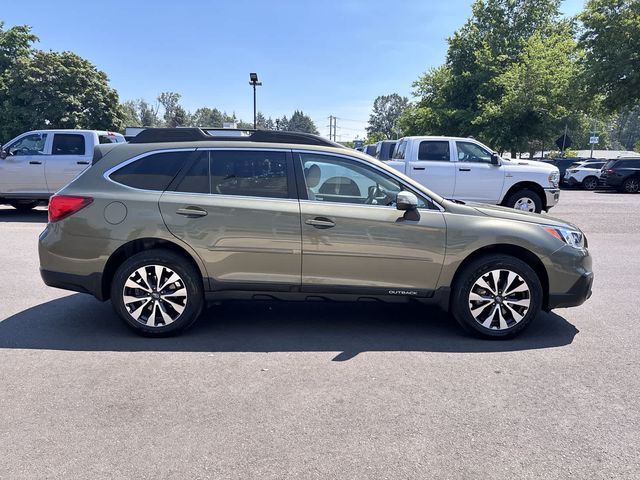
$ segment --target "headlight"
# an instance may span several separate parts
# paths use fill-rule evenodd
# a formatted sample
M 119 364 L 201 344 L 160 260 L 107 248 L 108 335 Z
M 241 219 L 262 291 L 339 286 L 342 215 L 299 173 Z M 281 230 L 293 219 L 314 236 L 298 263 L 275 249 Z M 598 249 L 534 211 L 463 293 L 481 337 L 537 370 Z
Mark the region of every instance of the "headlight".
M 548 179 L 549 183 L 552 187 L 557 188 L 559 183 L 560 177 L 559 171 L 557 170 L 552 172 L 548 175 Z
M 544 230 L 551 235 L 569 245 L 576 248 L 585 248 L 585 238 L 582 232 L 577 230 L 565 227 L 547 226 L 543 226 Z

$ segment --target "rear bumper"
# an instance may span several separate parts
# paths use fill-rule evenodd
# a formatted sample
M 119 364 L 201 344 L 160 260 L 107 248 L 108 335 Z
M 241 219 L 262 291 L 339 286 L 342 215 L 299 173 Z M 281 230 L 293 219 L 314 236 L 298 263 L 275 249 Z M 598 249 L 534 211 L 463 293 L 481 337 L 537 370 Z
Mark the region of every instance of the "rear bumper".
M 558 203 L 560 194 L 560 188 L 544 188 L 545 193 L 546 207 L 547 210 L 554 206 Z
M 79 275 L 67 273 L 48 270 L 40 268 L 41 277 L 46 285 L 57 288 L 91 294 L 100 300 L 104 300 L 102 293 L 101 282 L 101 276 L 98 272 L 90 275 Z
M 554 294 L 549 294 L 548 309 L 560 308 L 578 306 L 584 303 L 592 295 L 593 276 L 593 272 L 586 272 L 581 275 L 573 286 L 566 293 Z

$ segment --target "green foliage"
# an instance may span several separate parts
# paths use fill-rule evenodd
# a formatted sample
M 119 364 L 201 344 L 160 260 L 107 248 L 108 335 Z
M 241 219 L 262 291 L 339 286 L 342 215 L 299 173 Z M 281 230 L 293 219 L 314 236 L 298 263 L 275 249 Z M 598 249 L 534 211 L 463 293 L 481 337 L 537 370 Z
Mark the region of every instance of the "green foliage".
M 586 53 L 585 57 L 584 80 L 592 95 L 602 95 L 604 106 L 611 112 L 624 108 L 634 107 L 640 100 L 640 2 L 636 0 L 589 0 L 579 18 L 583 24 L 584 30 L 580 42 Z
M 406 134 L 436 134 L 479 138 L 501 151 L 524 151 L 551 147 L 552 143 L 564 130 L 565 124 L 571 128 L 584 123 L 584 116 L 576 104 L 581 95 L 578 83 L 580 50 L 576 48 L 572 23 L 560 19 L 559 0 L 477 0 L 473 5 L 471 18 L 449 40 L 449 47 L 445 64 L 426 73 L 414 83 L 414 94 L 419 100 L 410 106 L 399 122 Z
M 634 150 L 634 151 L 640 153 L 640 140 L 639 140 L 635 143 Z
M 375 99 L 373 106 L 373 111 L 369 118 L 369 124 L 366 129 L 369 135 L 375 132 L 380 132 L 388 139 L 395 138 L 399 138 L 401 133 L 399 120 L 406 109 L 408 105 L 408 99 L 396 93 L 379 96 Z
M 116 91 L 109 87 L 107 76 L 86 60 L 70 52 L 51 52 L 33 51 L 29 55 L 18 57 L 13 67 L 4 72 L 0 81 L 0 135 L 5 139 L 30 129 L 51 128 L 78 128 L 120 130 L 123 126 L 123 114 L 120 108 Z
M 27 57 L 31 52 L 32 44 L 39 40 L 37 37 L 31 33 L 31 27 L 24 25 L 20 26 L 16 26 L 4 31 L 4 22 L 0 22 L 0 75 L 13 66 L 19 58 Z
M 369 134 L 364 142 L 364 144 L 372 144 L 377 142 L 379 141 L 386 140 L 389 138 L 382 132 L 373 132 Z
M 88 61 L 71 52 L 45 52 L 32 49 L 32 45 L 37 39 L 28 26 L 16 26 L 4 31 L 4 24 L 0 21 L 0 138 L 6 140 L 27 130 L 45 128 L 79 128 L 120 130 L 123 126 L 124 113 L 119 105 L 117 92 L 109 86 L 107 76 Z
M 286 117 L 283 117 L 283 123 L 287 124 L 286 130 L 296 132 L 302 132 L 307 133 L 318 134 L 318 131 L 313 121 L 310 117 L 306 115 L 300 110 L 295 110 L 293 114 L 290 119 L 286 123 Z

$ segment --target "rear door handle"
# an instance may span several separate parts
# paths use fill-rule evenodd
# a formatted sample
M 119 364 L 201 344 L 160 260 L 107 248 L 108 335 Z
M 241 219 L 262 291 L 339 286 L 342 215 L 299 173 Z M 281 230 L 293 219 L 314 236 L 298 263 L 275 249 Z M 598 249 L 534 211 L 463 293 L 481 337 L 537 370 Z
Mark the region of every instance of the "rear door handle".
M 312 219 L 308 219 L 304 222 L 308 225 L 314 226 L 315 227 L 321 229 L 331 228 L 335 226 L 335 222 L 325 217 L 316 217 Z
M 77 164 L 82 165 L 88 165 L 91 163 L 88 161 L 77 161 Z
M 468 172 L 466 171 L 471 171 L 471 168 L 459 168 L 459 171 L 463 171 Z
M 413 170 L 425 170 L 425 167 L 413 167 Z
M 200 217 L 205 216 L 209 213 L 200 207 L 190 206 L 189 207 L 179 208 L 176 212 L 176 214 L 183 215 L 189 217 Z
M 29 160 L 29 164 L 34 165 L 41 165 L 42 163 L 42 161 L 34 160 L 30 161 Z

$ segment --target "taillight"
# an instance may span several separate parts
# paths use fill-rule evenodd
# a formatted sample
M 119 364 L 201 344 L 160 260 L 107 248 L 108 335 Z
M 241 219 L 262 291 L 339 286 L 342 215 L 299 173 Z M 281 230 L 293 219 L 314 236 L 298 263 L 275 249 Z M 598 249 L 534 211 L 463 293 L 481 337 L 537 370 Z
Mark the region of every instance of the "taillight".
M 60 195 L 55 195 L 50 198 L 48 209 L 48 222 L 56 222 L 79 211 L 93 202 L 93 198 L 91 197 Z

